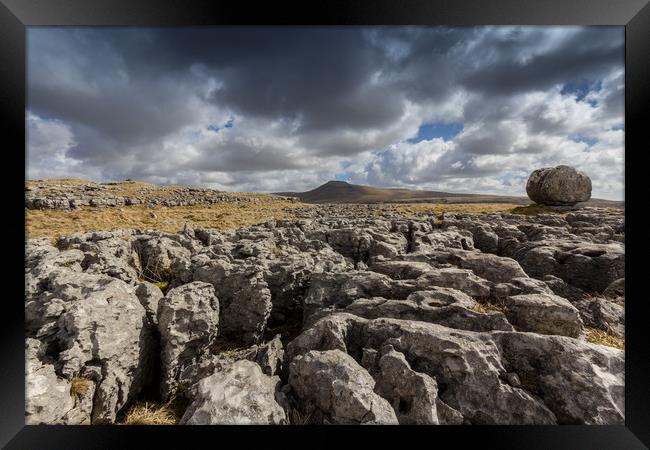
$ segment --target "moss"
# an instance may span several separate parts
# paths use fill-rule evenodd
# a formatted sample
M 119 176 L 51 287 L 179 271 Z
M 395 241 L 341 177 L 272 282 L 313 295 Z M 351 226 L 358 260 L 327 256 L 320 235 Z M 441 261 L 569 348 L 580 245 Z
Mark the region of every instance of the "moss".
M 160 270 L 151 270 L 146 268 L 142 271 L 138 277 L 139 282 L 149 282 L 155 285 L 165 294 L 169 288 L 172 278 L 171 272 L 171 268 L 167 267 Z
M 169 287 L 170 283 L 169 281 L 161 281 L 159 282 L 154 282 L 153 284 L 159 288 L 163 293 L 165 295 Z
M 159 276 L 161 281 L 170 281 L 172 276 L 171 269 L 170 267 L 166 267 L 161 270 Z
M 624 340 L 616 336 L 610 334 L 603 330 L 595 328 L 587 327 L 585 337 L 588 342 L 592 343 L 611 347 L 623 350 L 625 345 Z

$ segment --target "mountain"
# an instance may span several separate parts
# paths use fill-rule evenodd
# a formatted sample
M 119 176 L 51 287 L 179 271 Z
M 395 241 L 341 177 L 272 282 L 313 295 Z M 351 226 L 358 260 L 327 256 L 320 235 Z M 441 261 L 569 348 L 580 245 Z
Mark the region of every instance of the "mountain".
M 306 203 L 394 203 L 407 202 L 411 203 L 420 202 L 443 203 L 465 203 L 486 202 L 527 204 L 531 202 L 525 197 L 514 197 L 474 194 L 458 194 L 435 191 L 414 190 L 401 188 L 382 188 L 352 184 L 342 181 L 328 181 L 328 182 L 312 190 L 305 192 L 288 192 L 274 193 L 278 195 L 296 197 Z

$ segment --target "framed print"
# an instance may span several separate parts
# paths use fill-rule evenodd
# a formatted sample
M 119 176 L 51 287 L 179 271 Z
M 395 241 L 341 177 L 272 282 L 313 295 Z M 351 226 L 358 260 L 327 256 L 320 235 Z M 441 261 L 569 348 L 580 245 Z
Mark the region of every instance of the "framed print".
M 8 263 L 5 281 L 19 293 L 7 296 L 2 344 L 2 444 L 9 448 L 108 448 L 135 446 L 136 439 L 174 448 L 196 439 L 305 439 L 337 446 L 343 433 L 369 441 L 423 439 L 501 448 L 648 448 L 648 362 L 639 263 L 644 247 L 641 228 L 643 181 L 643 113 L 648 103 L 650 5 L 645 1 L 479 1 L 331 2 L 307 6 L 287 3 L 27 1 L 2 0 L 2 109 L 7 138 L 7 226 L 11 251 L 24 257 L 24 273 Z

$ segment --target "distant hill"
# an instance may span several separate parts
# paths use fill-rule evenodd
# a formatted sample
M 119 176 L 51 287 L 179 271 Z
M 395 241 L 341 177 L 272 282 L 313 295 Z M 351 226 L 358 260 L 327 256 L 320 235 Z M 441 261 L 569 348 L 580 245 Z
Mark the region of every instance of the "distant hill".
M 273 194 L 300 198 L 301 202 L 312 203 L 508 203 L 526 205 L 533 203 L 528 197 L 516 196 L 506 196 L 475 194 L 463 194 L 432 191 L 415 190 L 400 188 L 382 188 L 352 184 L 342 181 L 330 181 L 312 190 L 304 192 L 279 192 Z M 594 206 L 615 207 L 623 207 L 623 202 L 617 202 L 597 199 L 593 199 L 588 202 Z

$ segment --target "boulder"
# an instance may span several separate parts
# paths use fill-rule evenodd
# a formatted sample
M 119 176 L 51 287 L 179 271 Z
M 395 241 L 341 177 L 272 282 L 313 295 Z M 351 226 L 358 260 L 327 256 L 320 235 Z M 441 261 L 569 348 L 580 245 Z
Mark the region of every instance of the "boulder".
M 375 391 L 390 402 L 396 414 L 400 424 L 415 424 L 436 425 L 440 423 L 437 411 L 438 395 L 438 388 L 434 379 L 427 375 L 413 371 L 403 354 L 394 350 L 392 346 L 388 345 L 381 352 L 378 359 L 375 378 L 377 382 Z
M 350 271 L 339 273 L 318 273 L 312 275 L 310 286 L 305 296 L 303 303 L 305 317 L 307 318 L 320 309 L 333 306 L 343 308 L 357 298 L 380 297 L 395 299 L 404 299 L 415 290 L 415 283 L 411 281 L 394 280 L 385 275 L 370 271 Z
M 42 343 L 35 339 L 27 338 L 26 343 L 26 349 L 25 423 L 29 425 L 50 424 L 90 424 L 92 408 L 92 400 L 95 389 L 95 383 L 89 380 L 84 380 L 85 389 L 73 391 L 71 381 L 57 375 L 53 365 L 54 361 L 47 361 Z
M 51 272 L 46 282 L 47 290 L 39 298 L 45 309 L 53 312 L 51 317 L 35 335 L 47 346 L 46 351 L 55 362 L 56 374 L 68 380 L 80 377 L 92 378 L 96 385 L 92 409 L 92 423 L 113 423 L 117 414 L 125 404 L 135 397 L 148 381 L 152 366 L 153 345 L 147 322 L 145 310 L 140 303 L 133 287 L 118 279 L 102 275 L 78 273 L 63 270 Z
M 287 350 L 290 362 L 312 350 L 321 351 L 335 349 L 351 354 L 357 354 L 360 360 L 363 348 L 377 350 L 390 343 L 396 351 L 403 353 L 413 370 L 428 375 L 445 388 L 438 394 L 445 404 L 462 414 L 464 423 L 479 424 L 555 424 L 555 416 L 538 398 L 521 389 L 512 381 L 508 371 L 501 361 L 499 350 L 490 333 L 481 333 L 452 329 L 430 323 L 392 319 L 379 319 L 369 320 L 342 313 L 336 313 L 320 320 L 289 344 Z
M 157 326 L 158 321 L 157 317 L 158 305 L 159 302 L 164 296 L 161 290 L 154 284 L 147 282 L 141 282 L 137 287 L 135 292 L 140 302 L 145 309 L 148 321 L 153 326 Z
M 426 297 L 421 298 L 414 293 L 406 300 L 389 300 L 377 297 L 370 299 L 358 299 L 346 307 L 344 311 L 369 319 L 381 318 L 381 317 L 420 321 L 439 324 L 452 328 L 474 331 L 507 330 L 514 330 L 502 312 L 493 312 L 483 313 L 477 312 L 472 309 L 476 302 L 472 302 L 470 306 L 458 303 L 445 306 L 436 306 L 436 300 L 431 300 Z
M 350 356 L 339 350 L 311 351 L 301 356 L 294 358 L 290 365 L 289 374 L 289 382 L 293 394 L 298 398 L 304 413 L 322 417 L 322 422 L 337 424 L 398 424 L 394 411 L 386 400 L 374 392 L 375 382 L 370 374 Z
M 276 391 L 280 381 L 279 377 L 265 375 L 259 365 L 247 360 L 240 360 L 220 371 L 199 381 L 192 391 L 193 400 L 185 412 L 179 423 L 186 425 L 216 425 L 223 424 L 246 425 L 255 424 L 259 425 L 284 424 L 286 420 L 285 412 L 276 399 Z
M 589 297 L 575 302 L 574 305 L 579 311 L 582 319 L 586 326 L 596 328 L 618 337 L 623 338 L 625 334 L 625 307 L 605 298 L 597 297 Z
M 194 280 L 211 283 L 214 287 L 220 303 L 220 325 L 222 334 L 247 346 L 257 343 L 261 339 L 273 306 L 271 293 L 264 278 L 264 267 L 259 264 L 247 263 L 231 263 L 222 259 L 217 259 L 196 268 L 194 274 Z
M 433 287 L 446 287 L 456 289 L 464 293 L 473 297 L 485 298 L 490 296 L 490 284 L 485 280 L 477 276 L 470 269 L 444 268 L 434 269 L 422 275 L 416 281 L 417 288 L 424 290 Z
M 574 337 L 578 337 L 582 332 L 583 324 L 578 310 L 566 299 L 550 294 L 523 294 L 506 297 L 504 303 L 508 320 L 520 330 L 544 334 L 554 334 Z
M 625 297 L 625 278 L 621 278 L 616 280 L 609 284 L 607 288 L 603 291 L 603 295 L 608 298 L 616 299 L 620 297 Z
M 207 352 L 209 346 L 217 335 L 219 320 L 219 302 L 211 284 L 202 282 L 193 282 L 170 290 L 164 298 L 160 300 L 158 308 L 158 329 L 160 334 L 162 370 L 161 395 L 166 400 L 177 383 L 180 371 L 185 367 L 195 362 Z
M 579 202 L 585 202 L 590 199 L 592 186 L 590 178 L 585 174 L 572 167 L 563 165 L 554 167 L 550 167 L 538 169 L 532 172 L 527 182 L 526 189 L 528 197 L 536 203 L 545 205 L 572 206 Z
M 625 391 L 624 374 L 624 351 L 560 336 L 548 336 L 530 333 L 495 332 L 494 337 L 502 351 L 508 366 L 516 373 L 524 388 L 539 395 L 556 416 L 559 424 L 586 424 L 607 425 L 623 424 Z
M 525 278 L 527 275 L 518 262 L 511 258 L 498 256 L 494 254 L 468 251 L 460 251 L 456 250 L 450 256 L 449 261 L 461 268 L 472 270 L 473 273 L 480 277 L 496 283 L 507 282 L 514 278 Z
M 202 379 L 208 377 L 216 372 L 223 370 L 238 361 L 245 360 L 257 363 L 262 369 L 263 373 L 269 376 L 284 374 L 284 352 L 280 338 L 280 335 L 276 335 L 272 340 L 260 345 L 254 345 L 248 348 L 238 349 L 223 353 L 207 353 L 200 356 L 186 366 L 180 368 L 178 378 L 178 384 L 183 384 L 187 386 L 192 386 Z

